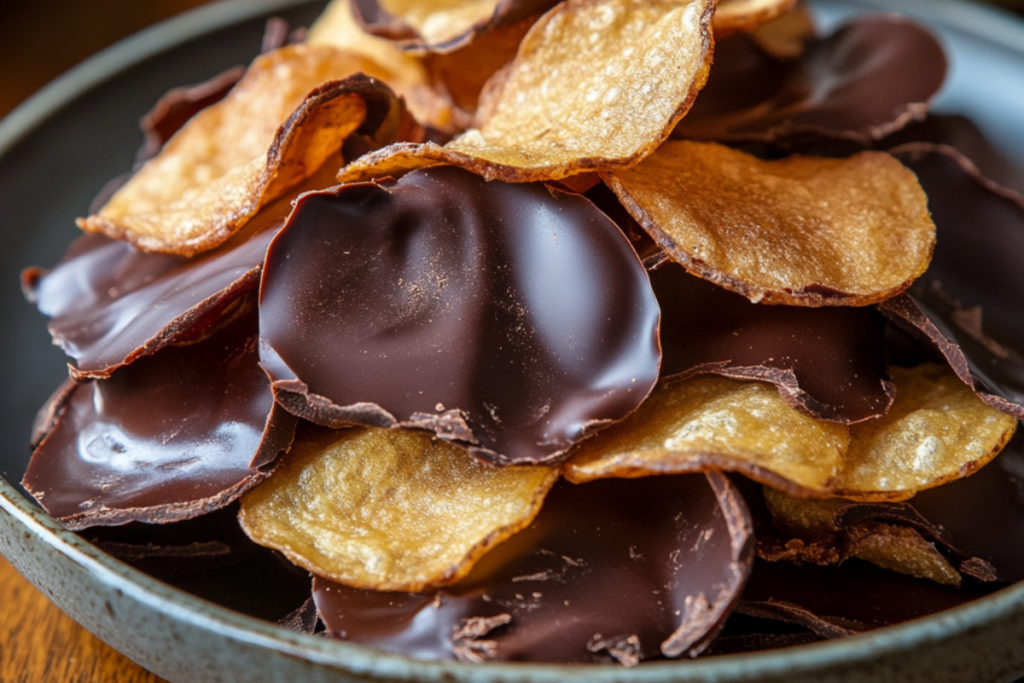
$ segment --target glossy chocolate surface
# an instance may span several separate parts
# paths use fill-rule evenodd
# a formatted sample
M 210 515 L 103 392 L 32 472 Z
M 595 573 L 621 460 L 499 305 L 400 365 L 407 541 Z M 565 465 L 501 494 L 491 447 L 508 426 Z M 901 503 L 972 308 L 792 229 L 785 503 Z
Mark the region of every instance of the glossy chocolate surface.
M 562 481 L 555 486 L 533 524 L 487 554 L 465 580 L 436 594 L 385 593 L 352 589 L 317 578 L 314 582 L 314 600 L 329 632 L 340 638 L 426 659 L 550 661 L 609 661 L 613 657 L 625 665 L 657 656 L 700 653 L 719 628 L 747 577 L 753 554 L 749 517 L 735 489 L 719 473 L 598 481 L 578 486 Z
M 333 427 L 352 423 L 386 427 L 401 423 L 436 431 L 440 437 L 470 444 L 475 453 L 498 463 L 553 460 L 597 425 L 625 417 L 640 404 L 656 381 L 660 356 L 657 334 L 659 311 L 645 271 L 622 232 L 587 200 L 539 185 L 492 184 L 457 168 L 436 168 L 408 174 L 393 185 L 357 184 L 304 196 L 269 250 L 261 287 L 261 358 L 273 379 L 276 398 L 300 417 Z
M 882 304 L 879 309 L 900 325 L 929 339 L 940 350 L 960 377 L 975 387 L 986 401 L 999 409 L 1019 417 L 1024 416 L 1024 328 L 1024 270 L 1020 266 L 1024 253 L 1024 200 L 982 178 L 970 162 L 950 148 L 913 143 L 893 150 L 898 159 L 914 171 L 929 197 L 929 205 L 937 230 L 937 242 L 931 266 L 907 294 Z
M 223 309 L 245 291 L 255 288 L 267 245 L 287 215 L 291 203 L 278 201 L 259 215 L 246 230 L 218 248 L 191 259 L 167 254 L 142 252 L 127 243 L 96 235 L 84 235 L 73 242 L 62 262 L 49 272 L 29 268 L 23 275 L 24 290 L 42 312 L 52 318 L 48 328 L 56 341 L 76 362 L 79 377 L 105 377 L 120 366 L 202 331 L 216 320 Z
M 651 282 L 662 309 L 661 337 L 663 350 L 662 377 L 690 377 L 708 372 L 738 379 L 752 379 L 774 382 L 785 399 L 812 416 L 848 423 L 857 422 L 884 414 L 891 405 L 896 390 L 888 379 L 884 343 L 885 318 L 874 309 L 843 307 L 814 308 L 752 304 L 745 298 L 688 274 L 682 266 L 667 262 L 650 273 Z
M 930 33 L 910 21 L 893 16 L 877 16 L 853 21 L 826 38 L 809 40 L 803 54 L 793 61 L 779 60 L 764 53 L 748 36 L 735 36 L 717 43 L 714 64 L 707 85 L 688 114 L 677 127 L 673 136 L 706 140 L 772 142 L 792 135 L 812 135 L 868 143 L 926 114 L 927 104 L 943 83 L 947 65 L 941 46 Z
M 245 297 L 232 315 L 204 339 L 185 346 L 172 346 L 132 364 L 107 379 L 82 384 L 69 394 L 59 419 L 34 454 L 22 483 L 46 510 L 72 528 L 122 524 L 130 521 L 167 522 L 196 516 L 224 506 L 269 475 L 268 464 L 292 442 L 295 419 L 274 405 L 266 376 L 258 366 L 256 312 L 253 297 Z

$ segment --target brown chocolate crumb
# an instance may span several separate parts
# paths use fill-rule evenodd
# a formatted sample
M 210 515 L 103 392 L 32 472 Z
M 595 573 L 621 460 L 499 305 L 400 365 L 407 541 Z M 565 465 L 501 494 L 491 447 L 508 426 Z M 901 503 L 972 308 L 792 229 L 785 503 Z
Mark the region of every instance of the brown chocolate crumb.
M 586 645 L 588 651 L 596 653 L 605 651 L 625 667 L 629 668 L 639 665 L 641 649 L 639 637 L 635 634 L 623 637 L 604 638 L 600 633 L 596 633 Z

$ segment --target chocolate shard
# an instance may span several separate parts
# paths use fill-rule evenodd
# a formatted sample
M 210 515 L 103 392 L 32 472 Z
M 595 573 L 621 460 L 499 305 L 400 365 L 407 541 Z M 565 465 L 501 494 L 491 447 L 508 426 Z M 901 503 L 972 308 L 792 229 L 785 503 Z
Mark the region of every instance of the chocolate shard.
M 929 197 L 929 204 L 937 230 L 937 242 L 932 262 L 923 277 L 907 293 L 880 304 L 878 309 L 903 329 L 928 341 L 942 354 L 959 377 L 978 392 L 980 397 L 998 410 L 1024 419 L 1024 324 L 1018 312 L 1024 308 L 1024 272 L 1019 267 L 1020 255 L 1024 253 L 1024 199 L 984 179 L 969 160 L 952 148 L 917 142 L 896 148 L 891 152 L 914 171 Z
M 314 601 L 311 596 L 301 606 L 278 621 L 277 624 L 294 631 L 310 635 L 314 634 L 319 624 L 319 619 Z
M 711 372 L 735 379 L 774 382 L 784 400 L 813 417 L 850 424 L 885 415 L 894 400 L 895 388 L 887 375 L 884 342 L 885 318 L 868 307 L 835 307 L 815 308 L 753 304 L 744 297 L 688 274 L 682 266 L 667 262 L 648 274 L 662 310 L 661 337 L 663 353 L 661 377 L 683 379 Z
M 241 300 L 239 307 L 204 338 L 183 346 L 171 346 L 104 379 L 80 384 L 68 393 L 56 422 L 35 451 L 22 483 L 47 511 L 73 529 L 124 524 L 131 521 L 170 522 L 198 516 L 229 504 L 269 475 L 272 461 L 291 445 L 296 419 L 274 405 L 267 378 L 258 366 L 256 306 L 252 295 Z
M 905 19 L 888 15 L 864 18 L 851 22 L 826 38 L 809 40 L 802 55 L 796 60 L 779 60 L 763 52 L 749 36 L 733 36 L 716 45 L 715 61 L 707 85 L 688 114 L 677 126 L 673 136 L 693 139 L 738 142 L 777 142 L 796 136 L 842 140 L 866 145 L 924 116 L 929 102 L 943 83 L 947 65 L 941 46 L 931 33 Z
M 318 578 L 314 579 L 314 600 L 328 631 L 336 637 L 423 659 L 450 659 L 585 662 L 614 660 L 628 666 L 647 659 L 699 654 L 706 648 L 726 618 L 746 578 L 754 554 L 749 516 L 737 492 L 720 473 L 595 482 L 577 486 L 562 482 L 556 485 L 533 524 L 487 554 L 464 580 L 435 594 L 385 593 L 353 589 Z
M 264 209 L 243 231 L 221 246 L 191 259 L 171 254 L 141 252 L 130 244 L 100 235 L 85 234 L 74 241 L 59 264 L 50 271 L 30 267 L 22 273 L 22 287 L 27 298 L 52 319 L 48 327 L 55 342 L 78 363 L 71 373 L 79 379 L 108 377 L 116 369 L 167 346 L 187 340 L 212 325 L 239 296 L 257 286 L 267 246 L 290 212 L 291 202 L 285 198 Z M 308 189 L 332 184 L 328 173 L 321 173 L 307 184 Z
M 656 382 L 660 355 L 657 333 L 658 307 L 643 267 L 620 230 L 586 199 L 535 184 L 492 183 L 450 166 L 415 172 L 390 185 L 354 184 L 302 196 L 288 222 L 270 246 L 261 286 L 261 357 L 280 403 L 300 417 L 334 428 L 354 424 L 383 427 L 406 426 L 435 430 L 439 437 L 467 444 L 474 454 L 497 464 L 553 461 L 596 428 L 632 413 Z
M 762 619 L 777 620 L 802 626 L 824 639 L 830 639 L 842 637 L 869 630 L 864 624 L 846 619 L 821 617 L 797 605 L 770 599 L 766 601 L 739 600 L 736 606 L 735 613 Z

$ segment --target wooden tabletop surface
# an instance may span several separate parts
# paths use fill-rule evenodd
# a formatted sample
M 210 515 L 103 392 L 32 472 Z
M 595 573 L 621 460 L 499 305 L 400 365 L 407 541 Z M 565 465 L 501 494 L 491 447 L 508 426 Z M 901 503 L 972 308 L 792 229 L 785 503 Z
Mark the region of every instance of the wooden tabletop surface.
M 0 117 L 48 82 L 94 52 L 151 24 L 210 0 L 94 0 L 86 4 L 75 0 L 51 0 L 45 3 L 4 3 L 0 10 L 0 26 L 19 26 L 19 31 L 8 32 L 0 47 Z M 5 560 L 0 558 L 0 683 L 163 683 L 161 679 L 117 652 L 89 633 L 51 603 Z M 1024 13 L 1024 0 L 1003 0 L 1003 4 Z

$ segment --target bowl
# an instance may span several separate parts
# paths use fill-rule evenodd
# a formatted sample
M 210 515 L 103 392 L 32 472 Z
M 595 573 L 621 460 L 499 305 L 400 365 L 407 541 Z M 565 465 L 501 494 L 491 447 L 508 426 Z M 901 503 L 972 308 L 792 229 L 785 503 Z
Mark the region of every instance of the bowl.
M 103 52 L 60 78 L 0 122 L 0 232 L 4 240 L 0 302 L 6 320 L 0 343 L 0 363 L 9 387 L 0 397 L 0 552 L 53 602 L 101 639 L 155 673 L 175 683 L 293 681 L 412 681 L 484 683 L 737 682 L 872 681 L 1004 683 L 1024 674 L 1024 584 L 1018 584 L 961 607 L 907 623 L 840 640 L 780 650 L 691 661 L 654 662 L 632 669 L 587 665 L 424 662 L 343 642 L 302 635 L 217 605 L 153 579 L 96 549 L 49 517 L 17 485 L 29 459 L 28 441 L 34 413 L 65 376 L 65 356 L 50 344 L 43 319 L 19 297 L 16 276 L 26 264 L 54 264 L 76 232 L 74 221 L 106 181 L 129 168 L 140 140 L 135 121 L 170 87 L 202 80 L 230 66 L 247 63 L 259 49 L 265 17 L 279 14 L 298 26 L 312 22 L 325 3 L 306 0 L 230 0 L 201 8 L 141 33 Z M 1024 22 L 1011 15 L 958 1 L 906 0 L 817 0 L 812 3 L 824 31 L 854 14 L 883 10 L 910 15 L 933 27 L 946 45 L 953 68 L 934 109 L 969 116 L 1011 156 L 1024 163 Z

